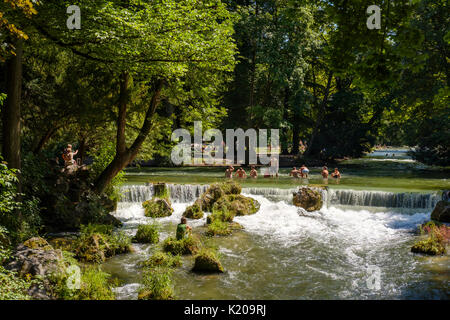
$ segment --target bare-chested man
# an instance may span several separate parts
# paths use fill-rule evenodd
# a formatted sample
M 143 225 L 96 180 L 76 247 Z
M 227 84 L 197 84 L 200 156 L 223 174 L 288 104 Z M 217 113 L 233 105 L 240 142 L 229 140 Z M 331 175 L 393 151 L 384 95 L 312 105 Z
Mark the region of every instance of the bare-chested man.
M 327 167 L 325 165 L 322 169 L 321 174 L 323 178 L 323 182 L 324 184 L 328 184 L 328 180 L 329 172 Z
M 246 178 L 247 176 L 247 175 L 244 169 L 242 168 L 240 168 L 236 171 L 235 176 L 237 176 L 239 178 Z
M 258 174 L 257 171 L 253 165 L 251 168 L 250 175 L 250 177 L 256 179 Z
M 229 166 L 226 170 L 225 172 L 225 176 L 226 178 L 230 178 L 231 179 L 233 175 L 234 168 L 233 166 Z

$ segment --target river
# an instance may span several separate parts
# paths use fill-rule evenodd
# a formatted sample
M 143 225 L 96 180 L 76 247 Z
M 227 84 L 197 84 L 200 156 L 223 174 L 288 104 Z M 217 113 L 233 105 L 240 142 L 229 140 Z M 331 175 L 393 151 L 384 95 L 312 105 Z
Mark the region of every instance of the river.
M 235 218 L 245 229 L 230 236 L 210 239 L 208 244 L 217 246 L 226 272 L 218 275 L 199 275 L 191 272 L 193 257 L 183 257 L 183 266 L 173 273 L 176 297 L 180 299 L 448 299 L 450 295 L 450 262 L 448 254 L 440 257 L 428 257 L 410 253 L 410 248 L 418 238 L 416 231 L 419 224 L 429 220 L 432 209 L 441 196 L 440 189 L 449 188 L 448 172 L 419 167 L 408 167 L 407 172 L 396 172 L 396 168 L 401 167 L 406 163 L 393 161 L 389 170 L 384 163 L 381 171 L 390 175 L 373 174 L 367 163 L 375 163 L 379 169 L 379 161 L 365 160 L 342 164 L 343 177 L 338 185 L 331 181 L 328 190 L 323 192 L 324 206 L 319 212 L 307 213 L 292 205 L 292 193 L 299 185 L 312 182 L 294 181 L 285 176 L 289 169 L 282 171 L 283 176 L 276 181 L 269 179 L 244 183 L 243 194 L 257 199 L 261 205 L 260 211 L 254 215 Z M 206 189 L 208 184 L 221 179 L 214 170 L 185 169 L 154 169 L 130 172 L 128 183 L 121 188 L 123 196 L 115 215 L 125 223 L 123 229 L 131 235 L 135 233 L 138 225 L 154 220 L 145 216 L 140 202 L 151 198 L 153 191 L 152 185 L 143 183 L 148 180 L 169 182 L 174 210 L 173 216 L 157 219 L 161 225 L 161 241 L 173 234 L 184 210 Z M 135 252 L 110 258 L 102 267 L 123 283 L 116 289 L 118 299 L 136 299 L 141 273 L 138 262 L 147 259 L 155 249 L 155 245 L 134 244 Z M 188 221 L 200 234 L 204 229 L 205 219 Z M 310 180 L 320 182 L 319 168 L 311 168 L 312 176 Z M 408 188 L 402 187 L 410 179 Z M 375 275 L 379 281 L 372 282 Z M 392 184 L 386 187 L 389 178 Z M 361 184 L 366 179 L 366 188 Z

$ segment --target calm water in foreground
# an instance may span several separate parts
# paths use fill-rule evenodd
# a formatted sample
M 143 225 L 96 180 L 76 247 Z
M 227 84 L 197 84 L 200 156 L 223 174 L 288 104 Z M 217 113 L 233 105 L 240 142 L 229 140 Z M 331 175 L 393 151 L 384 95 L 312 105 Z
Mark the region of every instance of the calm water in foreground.
M 208 241 L 210 245 L 217 245 L 226 273 L 218 275 L 199 275 L 191 272 L 193 257 L 183 257 L 183 266 L 175 271 L 173 275 L 176 296 L 180 299 L 448 299 L 450 295 L 450 256 L 428 257 L 412 254 L 409 249 L 419 237 L 416 233 L 417 226 L 429 219 L 432 208 L 440 196 L 440 189 L 450 189 L 449 171 L 428 168 L 417 164 L 408 159 L 370 159 L 352 160 L 339 165 L 343 176 L 339 184 L 330 180 L 326 204 L 320 211 L 312 213 L 303 212 L 291 204 L 291 190 L 301 184 L 322 184 L 318 168 L 311 168 L 312 176 L 308 181 L 294 180 L 286 176 L 288 169 L 283 170 L 279 180 L 265 179 L 244 182 L 244 193 L 257 199 L 261 204 L 261 210 L 254 215 L 234 219 L 246 228 L 229 237 L 215 238 Z M 192 203 L 201 190 L 197 185 L 223 180 L 223 170 L 194 168 L 182 169 L 157 169 L 131 170 L 127 175 L 128 185 L 123 188 L 124 198 L 115 215 L 124 222 L 124 229 L 132 235 L 139 224 L 150 222 L 154 219 L 145 217 L 141 202 L 152 195 L 151 186 L 145 186 L 144 182 L 155 181 L 189 185 L 173 187 L 172 198 L 175 213 L 170 217 L 158 219 L 162 227 L 160 241 L 173 234 L 185 208 Z M 134 245 L 136 252 L 111 258 L 102 267 L 120 280 L 123 284 L 117 289 L 118 299 L 136 299 L 141 273 L 138 262 L 147 259 L 155 249 L 155 245 Z M 380 290 L 367 285 L 373 267 L 380 269 Z M 201 234 L 204 230 L 205 219 L 190 222 L 195 232 Z

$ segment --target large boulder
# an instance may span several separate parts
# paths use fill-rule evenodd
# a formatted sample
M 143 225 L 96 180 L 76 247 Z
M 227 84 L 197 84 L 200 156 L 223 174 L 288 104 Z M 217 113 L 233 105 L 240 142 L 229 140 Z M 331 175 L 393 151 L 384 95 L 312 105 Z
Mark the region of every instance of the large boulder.
M 143 202 L 142 205 L 145 210 L 145 216 L 155 218 L 171 216 L 174 210 L 171 205 L 170 201 L 166 199 L 157 198 L 153 198 L 153 199 Z
M 38 237 L 27 240 L 17 247 L 10 260 L 5 265 L 6 269 L 16 272 L 23 277 L 27 277 L 31 276 L 42 280 L 42 285 L 34 284 L 30 287 L 28 292 L 32 298 L 40 300 L 53 299 L 50 292 L 52 285 L 50 279 L 57 275 L 65 272 L 65 264 L 61 250 L 56 250 L 44 239 Z
M 320 210 L 322 206 L 322 198 L 321 193 L 317 190 L 312 189 L 307 187 L 302 187 L 297 192 L 293 194 L 293 205 L 304 208 L 306 211 L 310 212 Z
M 444 222 L 449 223 L 450 221 L 450 202 L 442 200 L 437 203 L 434 209 L 431 214 L 431 219 L 440 222 Z

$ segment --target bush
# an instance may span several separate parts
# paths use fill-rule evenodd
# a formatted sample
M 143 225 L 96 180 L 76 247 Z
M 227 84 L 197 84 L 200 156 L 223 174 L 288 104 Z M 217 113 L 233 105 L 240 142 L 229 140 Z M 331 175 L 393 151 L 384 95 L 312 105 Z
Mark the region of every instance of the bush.
M 167 268 L 158 267 L 153 269 L 146 269 L 143 274 L 143 278 L 141 286 L 139 290 L 138 297 L 139 300 L 174 300 L 174 290 L 172 284 L 171 275 L 171 271 Z
M 235 214 L 225 206 L 217 207 L 219 206 L 214 206 L 212 213 L 212 214 L 207 217 L 207 224 L 210 224 L 217 220 L 224 222 L 232 222 L 235 216 Z
M 80 270 L 80 277 L 79 288 L 74 288 L 72 289 L 68 287 L 68 281 L 70 281 L 69 277 L 78 276 L 74 273 L 66 273 L 59 275 L 52 279 L 54 286 L 53 296 L 58 299 L 67 300 L 115 300 L 115 295 L 113 291 L 114 283 L 110 281 L 110 274 L 101 271 L 99 267 L 92 266 L 88 266 L 85 268 Z M 71 261 L 70 265 L 78 267 L 75 261 Z
M 177 255 L 173 256 L 170 252 L 168 253 L 157 251 L 159 252 L 154 253 L 148 260 L 144 261 L 141 265 L 148 268 L 163 267 L 174 268 L 179 267 L 182 265 L 181 256 Z
M 154 244 L 159 242 L 159 225 L 155 224 L 150 224 L 146 225 L 139 225 L 138 228 L 137 232 L 133 240 L 134 241 L 141 243 L 149 243 Z
M 8 247 L 9 242 L 8 235 L 8 231 L 4 227 L 0 226 L 0 293 L 0 300 L 29 300 L 30 296 L 27 294 L 28 290 L 32 283 L 32 282 L 25 279 L 20 278 L 18 274 L 14 272 L 7 270 L 2 266 L 2 263 L 10 258 L 10 251 Z
M 173 209 L 169 201 L 170 200 L 154 198 L 156 199 L 148 200 L 143 202 L 142 205 L 145 210 L 145 216 L 154 218 L 158 218 L 162 217 L 171 216 L 174 210 Z

